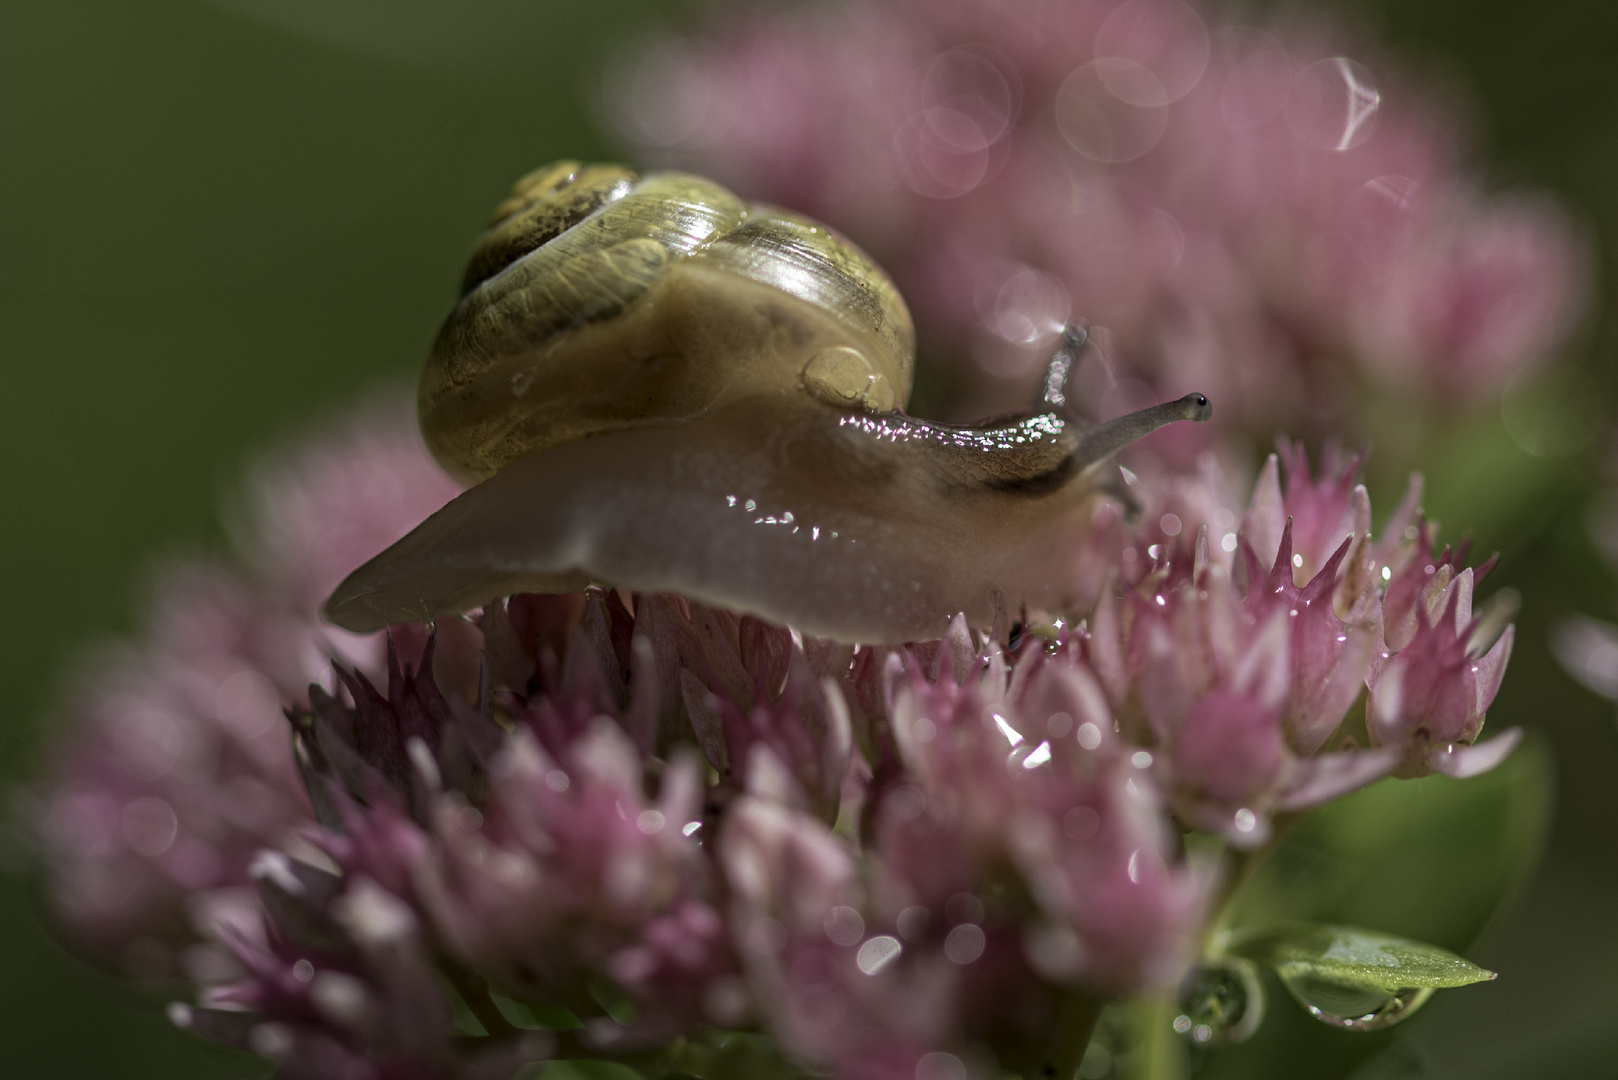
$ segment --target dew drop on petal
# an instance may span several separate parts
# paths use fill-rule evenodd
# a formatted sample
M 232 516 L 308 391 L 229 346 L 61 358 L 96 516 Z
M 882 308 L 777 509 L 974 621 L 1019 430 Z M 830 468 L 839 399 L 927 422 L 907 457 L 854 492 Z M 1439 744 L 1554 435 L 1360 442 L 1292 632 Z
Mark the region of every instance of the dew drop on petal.
M 1082 747 L 1088 750 L 1093 750 L 1100 746 L 1102 739 L 1102 734 L 1099 726 L 1092 722 L 1087 721 L 1080 725 L 1077 734 L 1077 740 Z
M 860 948 L 856 956 L 857 967 L 866 975 L 875 975 L 894 961 L 902 952 L 902 944 L 895 938 L 886 934 L 868 939 Z
M 1023 742 L 1023 735 L 1012 727 L 1003 716 L 996 712 L 991 713 L 991 717 L 996 726 L 1012 747 L 1016 747 Z
M 1026 770 L 1035 768 L 1050 761 L 1052 757 L 1051 744 L 1047 741 L 1043 741 L 1022 760 L 1022 767 Z
M 650 809 L 640 813 L 636 821 L 637 827 L 643 834 L 654 835 L 660 832 L 664 826 L 664 816 L 660 811 Z

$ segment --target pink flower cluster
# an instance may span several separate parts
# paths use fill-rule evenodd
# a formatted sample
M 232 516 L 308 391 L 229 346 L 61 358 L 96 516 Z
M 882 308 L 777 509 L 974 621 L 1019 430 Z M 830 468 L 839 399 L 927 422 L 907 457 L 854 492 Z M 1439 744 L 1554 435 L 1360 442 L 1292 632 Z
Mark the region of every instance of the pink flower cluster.
M 521 1002 L 569 1010 L 582 1024 L 571 1044 L 596 1056 L 626 1055 L 713 1027 L 767 1026 L 794 1057 L 850 1076 L 913 1075 L 925 1055 L 1038 1057 L 1064 991 L 1106 993 L 1173 984 L 1188 963 L 1207 880 L 1183 863 L 1148 769 L 1119 737 L 1095 680 L 1033 639 L 1009 655 L 957 624 L 946 642 L 881 651 L 840 647 L 672 598 L 593 592 L 582 597 L 515 597 L 468 622 L 441 622 L 413 666 L 390 656 L 386 689 L 343 669 L 339 697 L 312 688 L 309 709 L 294 709 L 295 755 L 325 829 L 305 834 L 320 856 L 268 854 L 258 864 L 264 926 L 223 936 L 246 975 L 210 988 L 179 1016 L 191 1027 L 261 1050 L 315 1076 L 340 1076 L 357 1061 L 390 1078 L 403 1031 L 377 1028 L 408 980 L 374 974 L 363 911 L 381 910 L 418 971 L 443 953 L 485 1030 L 504 1034 Z M 455 1042 L 446 993 L 414 975 L 419 1013 L 435 1010 L 436 1048 Z M 472 1076 L 470 1061 L 440 1061 L 427 1075 Z M 449 635 L 477 648 L 439 649 Z M 529 1054 L 554 1044 L 529 1039 Z
M 1473 618 L 1472 590 L 1489 567 L 1463 568 L 1466 551 L 1433 553 L 1433 528 L 1419 518 L 1420 478 L 1415 477 L 1379 539 L 1372 534 L 1367 491 L 1353 482 L 1359 461 L 1330 458 L 1321 479 L 1312 479 L 1302 446 L 1285 445 L 1265 463 L 1237 533 L 1233 513 L 1224 509 L 1192 532 L 1187 519 L 1169 509 L 1158 519 L 1150 566 L 1120 596 L 1105 588 L 1079 644 L 1127 730 L 1154 753 L 1160 781 L 1182 821 L 1247 848 L 1269 837 L 1268 814 L 1313 806 L 1385 775 L 1474 774 L 1494 767 L 1521 739 L 1515 729 L 1475 747 L 1485 713 L 1498 690 L 1514 639 L 1501 602 Z M 1368 687 L 1361 748 L 1344 716 Z M 1280 484 L 1279 456 L 1287 460 L 1286 488 Z M 1344 737 L 1344 750 L 1331 749 L 1333 734 Z
M 1218 7 L 1163 0 L 849 0 L 780 10 L 724 8 L 700 35 L 661 41 L 615 71 L 608 90 L 614 120 L 647 159 L 715 176 L 748 195 L 802 210 L 847 232 L 889 267 L 915 308 L 923 347 L 935 360 L 975 360 L 958 368 L 957 410 L 985 414 L 1021 405 L 1055 335 L 1070 317 L 1110 330 L 1111 347 L 1076 374 L 1081 401 L 1109 415 L 1194 388 L 1214 396 L 1225 418 L 1265 437 L 1278 427 L 1322 432 L 1354 422 L 1350 404 L 1366 384 L 1443 403 L 1490 396 L 1516 371 L 1546 361 L 1564 341 L 1583 300 L 1584 254 L 1562 212 L 1543 197 L 1484 195 L 1463 166 L 1454 116 L 1396 78 L 1340 56 L 1344 35 L 1321 23 L 1225 24 Z
M 178 1024 L 279 1060 L 285 1075 L 313 1080 L 491 1080 L 551 1054 L 624 1059 L 720 1051 L 704 1032 L 763 1029 L 783 1059 L 858 1080 L 1044 1073 L 1074 1002 L 1176 984 L 1193 960 L 1220 867 L 1191 860 L 1179 833 L 1194 828 L 1252 847 L 1275 819 L 1387 775 L 1479 771 L 1509 752 L 1515 732 L 1473 747 L 1510 652 L 1510 630 L 1470 609 L 1477 571 L 1433 548 L 1413 488 L 1377 539 L 1354 461 L 1332 460 L 1317 480 L 1299 447 L 1271 457 L 1242 508 L 1209 456 L 1195 472 L 1133 478 L 1137 517 L 1103 505 L 1089 549 L 1102 597 L 1087 619 L 1033 611 L 988 632 L 957 619 L 942 640 L 897 647 L 845 646 L 673 597 L 612 592 L 509 598 L 469 617 L 340 640 L 319 627 L 312 605 L 340 569 L 322 536 L 369 551 L 452 493 L 396 416 L 318 443 L 272 482 L 243 546 L 260 554 L 253 571 L 220 571 L 166 602 L 192 619 L 189 637 L 162 620 L 127 668 L 93 673 L 92 708 L 36 798 L 48 891 L 69 934 L 117 958 L 154 945 L 198 988 L 197 1001 L 171 1010 Z M 245 671 L 264 692 L 249 715 L 222 689 Z M 200 620 L 230 599 L 234 622 Z M 169 724 L 185 737 L 138 740 Z M 1363 723 L 1351 707 L 1369 686 Z

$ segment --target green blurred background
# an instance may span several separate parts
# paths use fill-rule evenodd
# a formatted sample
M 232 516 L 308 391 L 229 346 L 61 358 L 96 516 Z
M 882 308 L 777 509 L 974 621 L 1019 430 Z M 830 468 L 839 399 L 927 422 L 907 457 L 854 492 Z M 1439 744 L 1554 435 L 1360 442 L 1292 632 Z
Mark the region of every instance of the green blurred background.
M 469 243 L 512 178 L 550 157 L 612 155 L 592 101 L 603 61 L 628 40 L 686 17 L 695 5 L 654 0 L 10 0 L 0 7 L 0 366 L 0 576 L 9 604 L 0 634 L 0 786 L 26 776 L 67 665 L 91 642 L 134 626 L 154 559 L 223 546 L 215 510 L 249 456 L 355 401 L 380 381 L 407 382 L 450 299 Z M 1505 975 L 1496 983 L 1443 995 L 1402 1033 L 1408 1051 L 1438 1077 L 1610 1077 L 1618 1068 L 1618 734 L 1611 709 L 1560 674 L 1545 645 L 1548 628 L 1570 610 L 1612 616 L 1614 584 L 1585 537 L 1606 433 L 1583 423 L 1553 458 L 1526 453 L 1494 412 L 1424 440 L 1431 510 L 1506 555 L 1499 580 L 1523 592 L 1522 636 L 1490 727 L 1522 723 L 1540 734 L 1559 776 L 1553 829 L 1541 871 L 1476 957 Z M 1618 237 L 1618 5 L 1592 0 L 1524 4 L 1507 0 L 1345 0 L 1337 5 L 1408 67 L 1473 99 L 1488 182 L 1551 189 L 1588 225 L 1609 265 Z M 0 1075 L 35 1078 L 262 1077 L 264 1064 L 207 1047 L 167 1026 L 160 1001 L 78 963 L 44 932 L 26 875 L 0 875 Z M 1587 328 L 1570 359 L 1580 402 L 1605 425 L 1618 375 L 1608 286 L 1598 281 Z

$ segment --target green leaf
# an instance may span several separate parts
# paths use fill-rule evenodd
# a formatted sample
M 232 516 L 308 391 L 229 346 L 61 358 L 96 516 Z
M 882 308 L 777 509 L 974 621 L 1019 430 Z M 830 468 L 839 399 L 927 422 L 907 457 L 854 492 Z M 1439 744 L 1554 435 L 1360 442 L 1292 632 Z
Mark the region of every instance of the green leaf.
M 521 1001 L 491 990 L 489 997 L 508 1022 L 519 1029 L 564 1031 L 578 1029 L 582 1025 L 575 1014 L 562 1006 Z
M 1495 974 L 1443 948 L 1362 928 L 1302 923 L 1289 923 L 1241 934 L 1226 945 L 1226 951 L 1275 969 L 1283 974 L 1307 974 L 1317 978 L 1392 992 L 1413 988 L 1444 988 L 1465 986 L 1495 978 Z
M 1221 916 L 1221 926 L 1231 939 L 1288 922 L 1373 927 L 1380 933 L 1426 942 L 1455 953 L 1470 951 L 1532 871 L 1545 832 L 1552 787 L 1547 747 L 1531 735 L 1514 756 L 1489 774 L 1463 781 L 1441 777 L 1383 782 L 1312 811 L 1285 830 L 1267 853 L 1252 862 Z M 1270 1007 L 1258 1032 L 1245 1043 L 1206 1051 L 1193 1048 L 1191 1075 L 1198 1080 L 1339 1080 L 1388 1047 L 1394 1033 L 1339 1030 L 1325 1025 L 1296 1008 Z M 1282 993 L 1282 979 L 1273 971 L 1265 975 L 1270 994 Z M 1344 1001 L 1336 1004 L 1348 1016 L 1366 1003 Z M 1303 986 L 1304 993 L 1319 1002 L 1319 987 Z M 1296 979 L 1285 990 L 1300 995 Z
M 1354 927 L 1293 923 L 1244 934 L 1227 944 L 1231 953 L 1271 968 L 1310 1015 L 1331 1026 L 1360 1033 L 1384 1029 L 1409 1018 L 1428 1001 L 1436 989 L 1463 986 L 1492 979 L 1496 975 L 1447 950 L 1419 942 Z

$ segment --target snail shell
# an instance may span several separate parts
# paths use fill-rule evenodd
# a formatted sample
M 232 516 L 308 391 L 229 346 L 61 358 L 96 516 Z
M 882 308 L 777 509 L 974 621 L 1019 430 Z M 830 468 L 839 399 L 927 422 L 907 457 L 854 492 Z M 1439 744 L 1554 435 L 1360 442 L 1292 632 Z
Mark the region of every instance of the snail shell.
M 477 482 L 533 451 L 627 427 L 689 420 L 726 401 L 800 393 L 800 382 L 833 399 L 889 411 L 909 397 L 913 363 L 913 330 L 907 309 L 890 280 L 862 252 L 816 223 L 773 209 L 750 206 L 719 185 L 679 172 L 640 176 L 620 166 L 560 162 L 521 179 L 470 259 L 461 301 L 442 327 L 424 368 L 419 391 L 422 430 L 435 455 L 459 480 Z
M 913 372 L 913 329 L 903 301 L 887 276 L 846 239 L 807 219 L 745 202 L 713 183 L 680 173 L 636 174 L 620 166 L 560 162 L 520 180 L 471 258 L 463 296 L 439 333 L 422 375 L 419 398 L 423 435 L 445 468 L 474 486 L 346 580 L 327 603 L 327 617 L 356 632 L 466 610 L 512 592 L 568 592 L 593 584 L 678 593 L 842 640 L 881 643 L 937 637 L 957 611 L 986 623 L 998 601 L 1053 607 L 1072 599 L 1066 566 L 1102 492 L 1100 465 L 1121 446 L 1172 420 L 1208 418 L 1207 399 L 1198 394 L 1100 424 L 1083 426 L 1066 412 L 1062 381 L 1072 348 L 1058 354 L 1035 413 L 978 428 L 933 424 L 904 415 Z

